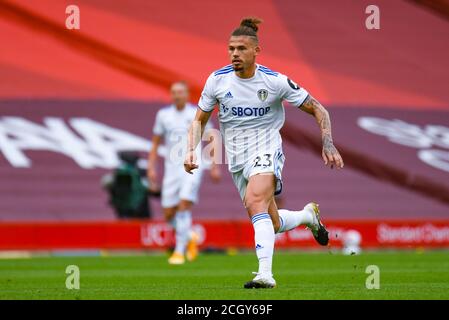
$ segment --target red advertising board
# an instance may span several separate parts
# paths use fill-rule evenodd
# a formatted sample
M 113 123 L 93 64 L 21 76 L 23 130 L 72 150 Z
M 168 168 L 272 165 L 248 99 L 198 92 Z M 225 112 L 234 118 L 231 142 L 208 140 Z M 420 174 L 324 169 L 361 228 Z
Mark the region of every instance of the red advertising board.
M 0 224 L 0 250 L 38 250 L 71 249 L 163 249 L 173 245 L 173 231 L 170 226 L 162 221 L 118 221 L 116 222 L 92 222 L 4 223 Z M 449 247 L 449 220 L 434 220 L 427 221 L 327 221 L 327 225 L 331 239 L 330 243 L 331 247 L 342 247 L 342 242 L 347 231 L 352 230 L 358 231 L 361 236 L 361 247 L 366 248 L 389 248 L 398 247 L 402 248 L 425 247 Z M 216 221 L 198 220 L 194 226 L 200 237 L 201 248 L 252 248 L 254 243 L 253 236 L 253 229 L 250 223 L 246 221 Z M 297 228 L 285 233 L 277 235 L 276 248 L 318 248 L 310 232 L 303 228 Z

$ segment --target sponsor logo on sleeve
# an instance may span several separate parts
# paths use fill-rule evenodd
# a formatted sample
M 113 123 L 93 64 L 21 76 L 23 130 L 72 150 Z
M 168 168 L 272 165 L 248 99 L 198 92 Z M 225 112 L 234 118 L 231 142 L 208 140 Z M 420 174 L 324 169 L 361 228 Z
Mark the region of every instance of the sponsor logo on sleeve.
M 290 87 L 295 90 L 299 90 L 300 88 L 295 82 L 288 78 L 287 77 L 287 81 Z

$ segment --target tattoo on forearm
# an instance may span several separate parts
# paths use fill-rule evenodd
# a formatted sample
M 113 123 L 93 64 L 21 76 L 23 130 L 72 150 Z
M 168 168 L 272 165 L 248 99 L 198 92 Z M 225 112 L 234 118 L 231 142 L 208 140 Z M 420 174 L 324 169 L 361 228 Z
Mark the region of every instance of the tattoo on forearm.
M 304 102 L 301 107 L 304 111 L 311 114 L 315 116 L 317 122 L 321 130 L 323 146 L 325 152 L 333 153 L 338 152 L 334 146 L 333 143 L 331 129 L 331 124 L 329 114 L 321 104 L 315 99 L 309 95 Z
M 323 139 L 323 150 L 327 153 L 329 153 L 334 154 L 338 152 L 334 145 L 331 137 L 329 136 L 324 136 Z

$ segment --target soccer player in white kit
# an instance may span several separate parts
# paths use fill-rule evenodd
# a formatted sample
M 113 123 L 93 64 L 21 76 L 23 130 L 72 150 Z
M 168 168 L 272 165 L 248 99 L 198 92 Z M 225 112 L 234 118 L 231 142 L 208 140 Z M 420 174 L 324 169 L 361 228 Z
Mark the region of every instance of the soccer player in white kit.
M 216 104 L 219 108 L 219 116 L 220 128 L 224 141 L 230 172 L 253 224 L 255 236 L 255 248 L 259 263 L 259 269 L 254 279 L 245 284 L 244 288 L 272 288 L 277 286 L 272 274 L 272 259 L 276 234 L 290 230 L 300 225 L 308 227 L 319 244 L 327 245 L 329 240 L 328 233 L 321 221 L 317 204 L 312 202 L 299 211 L 293 211 L 277 208 L 274 195 L 282 191 L 282 170 L 285 158 L 282 149 L 282 140 L 279 132 L 285 120 L 283 101 L 287 101 L 294 106 L 314 116 L 321 130 L 323 146 L 322 156 L 326 166 L 343 168 L 343 161 L 332 140 L 330 118 L 325 108 L 306 91 L 284 75 L 256 63 L 256 57 L 260 52 L 257 35 L 259 18 L 244 18 L 240 25 L 231 35 L 228 45 L 228 52 L 232 64 L 224 67 L 212 73 L 207 80 L 199 102 L 195 120 L 189 132 L 188 149 L 184 166 L 189 173 L 198 168 L 193 150 L 199 142 L 206 124 Z
M 191 211 L 193 204 L 198 201 L 198 193 L 202 178 L 203 170 L 199 170 L 195 175 L 190 175 L 185 172 L 183 167 L 187 134 L 191 123 L 195 116 L 197 108 L 188 103 L 189 94 L 187 84 L 183 82 L 175 82 L 171 88 L 171 95 L 173 104 L 158 111 L 153 130 L 152 149 L 149 155 L 148 168 L 148 178 L 153 185 L 157 185 L 157 168 L 156 164 L 159 146 L 163 138 L 166 149 L 164 165 L 164 175 L 162 187 L 162 205 L 165 218 L 175 229 L 175 236 L 176 244 L 175 249 L 168 261 L 171 264 L 183 264 L 186 258 L 191 262 L 198 256 L 197 242 L 198 236 L 192 229 L 192 220 Z M 210 170 L 212 179 L 217 182 L 220 178 L 220 171 L 218 166 L 212 162 Z M 196 152 L 200 154 L 200 146 Z

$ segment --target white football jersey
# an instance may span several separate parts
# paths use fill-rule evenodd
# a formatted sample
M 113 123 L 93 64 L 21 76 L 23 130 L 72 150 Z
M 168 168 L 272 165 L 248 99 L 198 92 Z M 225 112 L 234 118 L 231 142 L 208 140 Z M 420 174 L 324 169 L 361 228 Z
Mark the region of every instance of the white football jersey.
M 299 107 L 308 96 L 308 92 L 281 73 L 275 72 L 258 64 L 253 78 L 243 79 L 237 76 L 233 70 L 232 65 L 228 65 L 212 73 L 207 80 L 198 104 L 199 108 L 206 112 L 211 112 L 215 105 L 219 105 L 219 115 L 220 129 L 225 143 L 227 158 L 230 172 L 241 171 L 246 163 L 262 152 L 272 152 L 281 147 L 282 141 L 279 131 L 283 126 L 285 119 L 285 113 L 283 105 L 284 100 L 295 106 Z
M 153 131 L 153 135 L 158 135 L 163 137 L 166 149 L 165 164 L 166 168 L 176 166 L 184 170 L 183 165 L 186 153 L 188 132 L 191 124 L 194 121 L 197 109 L 194 105 L 188 103 L 182 111 L 178 111 L 174 105 L 167 106 L 159 110 L 156 116 Z M 199 163 L 201 160 L 201 146 L 199 145 L 197 149 L 197 157 Z M 209 129 L 213 127 L 209 122 L 205 129 Z

